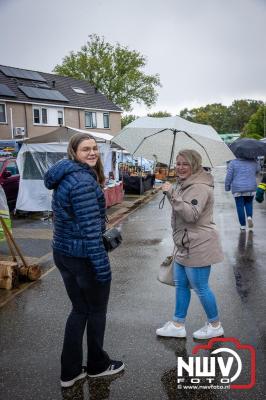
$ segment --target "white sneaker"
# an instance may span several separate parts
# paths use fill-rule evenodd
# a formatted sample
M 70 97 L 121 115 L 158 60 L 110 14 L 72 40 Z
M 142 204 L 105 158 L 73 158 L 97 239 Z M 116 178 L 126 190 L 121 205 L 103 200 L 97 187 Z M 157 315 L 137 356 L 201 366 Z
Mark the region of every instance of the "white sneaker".
M 197 339 L 209 339 L 214 337 L 218 337 L 224 335 L 224 331 L 221 325 L 221 322 L 217 327 L 213 327 L 210 323 L 206 323 L 205 326 L 198 330 L 193 333 L 193 337 Z
M 251 231 L 252 230 L 254 225 L 253 222 L 252 217 L 247 217 L 248 227 Z
M 166 337 L 172 337 L 185 338 L 186 336 L 186 331 L 184 326 L 177 327 L 172 321 L 168 321 L 162 328 L 158 328 L 156 331 L 156 335 Z
M 242 231 L 246 230 L 246 226 L 240 226 L 240 230 L 242 230 Z
M 82 379 L 86 378 L 87 374 L 86 368 L 83 367 L 82 370 L 82 372 L 77 376 L 71 380 L 67 381 L 62 381 L 62 380 L 60 381 L 61 385 L 61 387 L 65 388 L 73 386 L 75 382 L 81 379 Z

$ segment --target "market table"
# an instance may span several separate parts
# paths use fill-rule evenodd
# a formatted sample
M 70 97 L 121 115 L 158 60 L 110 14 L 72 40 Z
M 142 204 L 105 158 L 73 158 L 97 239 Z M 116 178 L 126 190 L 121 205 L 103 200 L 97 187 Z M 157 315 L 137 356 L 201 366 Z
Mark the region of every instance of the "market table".
M 108 208 L 116 204 L 119 204 L 123 202 L 124 195 L 123 188 L 123 184 L 124 183 L 120 182 L 116 184 L 111 186 L 108 186 L 104 188 L 104 192 L 106 203 L 106 208 Z

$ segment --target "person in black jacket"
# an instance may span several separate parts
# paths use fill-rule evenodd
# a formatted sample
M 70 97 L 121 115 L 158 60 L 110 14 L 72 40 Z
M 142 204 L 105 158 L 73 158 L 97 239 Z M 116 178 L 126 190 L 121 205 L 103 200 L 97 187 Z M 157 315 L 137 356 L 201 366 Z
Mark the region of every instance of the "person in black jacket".
M 78 133 L 71 138 L 68 147 L 68 159 L 61 160 L 50 168 L 45 175 L 44 182 L 47 188 L 54 190 L 52 202 L 52 208 L 54 216 L 54 230 L 52 243 L 54 260 L 62 276 L 67 292 L 72 304 L 72 309 L 66 323 L 63 347 L 61 358 L 61 387 L 70 387 L 78 380 L 87 376 L 98 377 L 118 373 L 124 369 L 124 362 L 111 360 L 108 355 L 103 349 L 103 344 L 111 279 L 111 271 L 108 255 L 103 244 L 102 235 L 105 230 L 105 198 L 101 187 L 104 183 L 105 178 L 97 144 L 94 138 L 86 134 Z M 87 367 L 82 366 L 83 353 L 82 348 L 83 336 L 87 325 Z

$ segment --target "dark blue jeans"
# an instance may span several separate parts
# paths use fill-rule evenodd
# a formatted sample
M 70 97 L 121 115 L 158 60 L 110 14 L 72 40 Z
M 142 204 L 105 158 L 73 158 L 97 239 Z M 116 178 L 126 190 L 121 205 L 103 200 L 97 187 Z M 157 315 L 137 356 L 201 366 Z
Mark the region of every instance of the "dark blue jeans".
M 67 292 L 72 304 L 72 309 L 69 315 L 66 323 L 63 347 L 61 358 L 61 380 L 66 381 L 71 380 L 82 372 L 83 347 L 83 334 L 87 325 L 87 364 L 88 372 L 92 374 L 100 373 L 107 369 L 110 364 L 110 358 L 103 349 L 104 334 L 105 330 L 107 306 L 110 292 L 110 282 L 100 282 L 96 281 L 93 271 L 87 259 L 74 257 L 67 257 L 58 252 L 54 251 L 54 261 L 62 276 Z
M 253 200 L 254 196 L 240 196 L 235 198 L 236 207 L 239 221 L 239 222 L 241 226 L 245 226 L 246 224 L 246 216 L 248 217 L 252 217 L 253 213 Z

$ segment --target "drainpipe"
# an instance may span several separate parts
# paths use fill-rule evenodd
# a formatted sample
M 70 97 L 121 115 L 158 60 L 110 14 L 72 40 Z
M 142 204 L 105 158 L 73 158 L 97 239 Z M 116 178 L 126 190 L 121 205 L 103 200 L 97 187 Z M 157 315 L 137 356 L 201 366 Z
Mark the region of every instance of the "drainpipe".
M 24 104 L 24 109 L 25 123 L 25 134 L 26 132 L 25 136 L 28 137 L 28 126 L 27 115 L 26 104 Z
M 14 139 L 13 124 L 13 110 L 14 109 L 10 108 L 10 121 L 11 131 L 11 135 L 12 139 Z
M 79 129 L 83 129 L 81 127 L 81 120 L 80 111 L 78 108 L 78 113 L 79 125 Z

